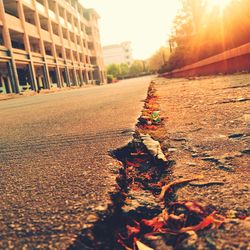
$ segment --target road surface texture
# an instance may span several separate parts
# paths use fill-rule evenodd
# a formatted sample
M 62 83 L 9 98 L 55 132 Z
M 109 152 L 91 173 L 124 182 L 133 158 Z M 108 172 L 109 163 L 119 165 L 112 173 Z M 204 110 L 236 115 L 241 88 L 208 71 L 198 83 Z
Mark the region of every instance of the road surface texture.
M 56 93 L 39 95 L 7 100 L 0 102 L 0 129 L 1 133 L 0 144 L 0 191 L 1 195 L 0 204 L 0 249 L 43 249 L 47 248 L 65 249 L 71 245 L 81 230 L 89 214 L 109 202 L 109 193 L 115 186 L 115 175 L 111 171 L 116 162 L 108 155 L 108 151 L 125 145 L 131 138 L 131 133 L 142 108 L 146 95 L 150 77 L 145 77 L 126 81 L 115 84 Z
M 204 77 L 185 79 L 167 79 L 161 78 L 156 80 L 156 87 L 158 92 L 162 114 L 165 118 L 165 126 L 162 133 L 153 135 L 159 139 L 166 155 L 175 162 L 172 171 L 171 177 L 173 181 L 183 178 L 191 178 L 201 174 L 204 178 L 200 181 L 186 186 L 177 190 L 178 201 L 194 201 L 199 202 L 205 206 L 211 206 L 224 216 L 229 219 L 221 228 L 208 232 L 204 231 L 204 235 L 196 242 L 195 249 L 250 249 L 250 219 L 250 206 L 249 202 L 250 192 L 249 158 L 250 148 L 250 74 L 240 74 L 229 76 Z

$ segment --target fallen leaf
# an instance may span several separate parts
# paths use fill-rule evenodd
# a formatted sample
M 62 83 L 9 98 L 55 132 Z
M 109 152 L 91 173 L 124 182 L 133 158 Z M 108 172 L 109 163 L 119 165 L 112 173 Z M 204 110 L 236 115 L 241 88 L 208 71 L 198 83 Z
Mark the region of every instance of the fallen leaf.
M 181 232 L 193 231 L 197 231 L 203 229 L 207 227 L 214 222 L 216 211 L 213 212 L 202 220 L 198 225 L 187 227 L 182 228 L 180 231 Z
M 127 230 L 128 237 L 131 237 L 131 235 L 135 235 L 139 233 L 140 231 L 140 225 L 132 226 L 128 225 L 126 226 Z
M 140 165 L 141 164 L 131 162 L 127 160 L 126 159 L 126 164 L 129 166 L 135 167 L 139 167 Z
M 187 179 L 180 179 L 176 181 L 174 181 L 162 187 L 162 190 L 159 196 L 159 199 L 162 200 L 163 200 L 167 191 L 174 186 L 181 184 L 185 184 L 190 182 L 193 181 L 198 180 L 203 178 L 203 176 L 196 176 L 198 177 Z
M 148 219 L 142 219 L 141 222 L 145 225 L 150 227 L 154 230 L 152 231 L 159 231 L 159 229 L 163 228 L 165 225 L 164 219 L 158 216 L 156 217 L 155 217 L 151 219 L 147 220 Z

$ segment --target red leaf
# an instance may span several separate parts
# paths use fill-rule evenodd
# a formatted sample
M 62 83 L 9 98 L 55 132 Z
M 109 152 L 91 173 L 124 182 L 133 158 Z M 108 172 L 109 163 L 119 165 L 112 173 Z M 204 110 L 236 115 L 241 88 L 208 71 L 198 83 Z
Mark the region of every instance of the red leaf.
M 215 211 L 208 216 L 203 219 L 204 220 L 199 223 L 199 224 L 195 226 L 185 227 L 180 230 L 182 232 L 193 231 L 197 231 L 203 229 L 207 227 L 214 222 L 215 218 L 214 217 L 216 213 L 216 211 Z
M 134 163 L 127 160 L 126 159 L 126 164 L 129 166 L 138 167 L 141 166 L 137 163 Z
M 154 217 L 154 218 L 149 220 L 145 219 L 141 219 L 143 220 L 141 222 L 145 225 L 153 228 L 153 231 L 158 231 L 164 227 L 165 225 L 165 223 L 163 219 L 158 217 Z
M 140 225 L 138 226 L 139 225 L 133 226 L 128 225 L 126 226 L 127 230 L 127 233 L 129 238 L 133 235 L 135 235 L 139 233 L 140 233 Z

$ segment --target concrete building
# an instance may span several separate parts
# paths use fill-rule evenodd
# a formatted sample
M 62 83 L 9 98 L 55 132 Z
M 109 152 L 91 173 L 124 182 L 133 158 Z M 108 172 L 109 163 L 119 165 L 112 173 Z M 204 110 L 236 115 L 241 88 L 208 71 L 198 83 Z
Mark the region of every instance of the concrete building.
M 54 87 L 79 86 L 90 83 L 105 83 L 103 59 L 97 20 L 98 22 L 99 15 L 92 9 L 86 9 L 76 0 L 0 0 L 0 92 L 5 93 L 18 93 L 27 89 L 36 91 L 42 89 L 49 89 Z
M 104 46 L 103 49 L 104 64 L 106 65 L 115 64 L 119 64 L 124 63 L 131 64 L 133 61 L 131 45 L 131 42 L 124 42 L 120 44 L 119 44 Z

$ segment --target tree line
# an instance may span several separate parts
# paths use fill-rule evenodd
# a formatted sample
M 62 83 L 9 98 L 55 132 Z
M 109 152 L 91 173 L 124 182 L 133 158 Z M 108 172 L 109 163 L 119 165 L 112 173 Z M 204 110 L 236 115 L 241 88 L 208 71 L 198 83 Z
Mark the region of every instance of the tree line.
M 117 80 L 135 77 L 145 75 L 150 73 L 149 69 L 147 65 L 146 61 L 140 60 L 134 60 L 132 64 L 130 65 L 125 63 L 119 64 L 112 64 L 107 66 L 106 68 L 107 78 L 109 83 Z
M 250 42 L 250 0 L 232 0 L 222 9 L 219 4 L 211 5 L 211 1 L 207 0 L 181 0 L 181 8 L 175 18 L 172 27 L 172 33 L 169 39 L 167 49 L 171 52 L 165 54 L 164 62 L 159 51 L 148 60 L 148 62 L 156 62 L 156 56 L 162 62 L 157 65 L 159 73 L 173 70 L 198 61 L 203 59 L 220 53 L 226 50 L 238 47 L 249 42 Z

